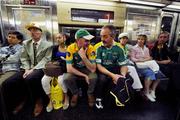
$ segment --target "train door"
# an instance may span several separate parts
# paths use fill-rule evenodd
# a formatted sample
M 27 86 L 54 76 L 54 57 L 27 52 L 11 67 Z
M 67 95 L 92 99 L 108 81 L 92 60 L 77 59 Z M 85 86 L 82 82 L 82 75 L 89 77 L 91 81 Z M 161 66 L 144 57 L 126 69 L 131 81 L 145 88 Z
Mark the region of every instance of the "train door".
M 44 35 L 47 39 L 50 39 L 53 31 L 52 22 L 52 17 L 51 19 L 52 14 L 52 10 L 51 6 L 36 6 L 22 5 L 18 5 L 4 4 L 2 7 L 3 10 L 2 11 L 3 16 L 2 19 L 2 24 L 3 24 L 2 28 L 4 36 L 6 36 L 9 30 L 17 30 L 23 33 L 26 39 L 27 39 L 30 37 L 27 30 L 25 28 L 26 25 L 33 22 L 38 24 L 42 27 Z M 6 39 L 4 37 L 3 44 L 7 43 L 6 42 Z
M 166 31 L 170 33 L 168 45 L 170 47 L 172 47 L 174 43 L 174 41 L 176 34 L 177 25 L 178 13 L 168 12 L 162 12 L 161 19 L 161 31 Z
M 173 45 L 176 49 L 178 53 L 177 52 L 178 55 L 177 62 L 180 63 L 180 14 L 178 14 L 177 24 L 177 28 L 176 26 L 177 30 L 176 28 L 175 40 Z
M 180 30 L 180 14 L 175 12 L 164 12 L 163 10 L 162 14 L 161 25 L 161 31 L 166 31 L 170 33 L 169 38 L 168 46 L 171 48 L 172 55 L 173 57 L 171 58 L 175 61 L 179 61 L 178 58 L 180 50 L 180 32 L 179 34 Z

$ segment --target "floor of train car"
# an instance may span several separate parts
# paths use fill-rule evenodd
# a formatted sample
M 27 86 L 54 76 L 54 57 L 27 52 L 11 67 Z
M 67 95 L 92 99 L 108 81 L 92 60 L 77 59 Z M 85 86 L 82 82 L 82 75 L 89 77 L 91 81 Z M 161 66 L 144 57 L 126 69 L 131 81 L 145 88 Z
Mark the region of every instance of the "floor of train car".
M 56 110 L 51 111 L 53 112 L 48 113 L 44 110 L 42 114 L 35 118 L 30 114 L 30 111 L 28 107 L 26 107 L 18 114 L 14 116 L 9 116 L 9 120 L 174 120 L 175 118 L 176 111 L 175 109 L 176 105 L 174 104 L 169 96 L 167 98 L 167 92 L 164 90 L 160 88 L 157 93 L 157 101 L 154 103 L 148 101 L 144 101 L 140 96 L 135 98 L 135 99 L 132 103 L 127 106 L 123 108 L 114 108 L 108 107 L 102 110 L 98 110 L 94 108 L 92 109 L 89 108 L 87 103 L 87 99 L 85 97 L 81 97 L 79 100 L 78 105 L 76 108 L 69 108 L 68 110 L 64 111 L 62 109 Z

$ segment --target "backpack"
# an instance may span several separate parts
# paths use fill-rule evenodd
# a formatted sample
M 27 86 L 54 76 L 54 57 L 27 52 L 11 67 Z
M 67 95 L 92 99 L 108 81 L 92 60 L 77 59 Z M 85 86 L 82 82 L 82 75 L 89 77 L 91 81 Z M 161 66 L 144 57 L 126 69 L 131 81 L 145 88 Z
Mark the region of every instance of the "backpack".
M 110 90 L 110 94 L 114 97 L 116 105 L 117 106 L 125 106 L 125 104 L 126 104 L 130 101 L 131 97 L 132 92 L 133 94 L 133 89 L 132 87 L 133 81 L 132 77 L 129 76 L 125 78 L 120 78 L 117 80 L 117 84 Z

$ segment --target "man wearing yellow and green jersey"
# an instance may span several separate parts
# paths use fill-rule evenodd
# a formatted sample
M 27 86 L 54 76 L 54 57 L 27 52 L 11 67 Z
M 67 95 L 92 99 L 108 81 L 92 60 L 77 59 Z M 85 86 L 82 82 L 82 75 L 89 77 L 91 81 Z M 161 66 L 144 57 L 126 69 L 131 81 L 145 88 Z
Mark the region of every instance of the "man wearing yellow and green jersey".
M 79 49 L 77 43 L 74 43 L 70 45 L 67 50 L 68 52 L 67 51 L 66 62 L 68 64 L 74 64 L 72 65 L 76 68 L 82 68 L 86 67 L 82 59 L 79 55 L 78 53 Z M 87 49 L 86 53 L 87 57 L 91 63 L 95 63 L 95 53 L 94 49 L 92 45 L 88 45 L 86 49 Z
M 114 40 L 115 39 L 116 31 L 115 27 L 111 25 L 107 25 L 102 28 L 100 33 L 102 42 L 97 44 L 94 48 L 97 49 L 96 52 L 96 60 L 98 71 L 98 81 L 97 90 L 96 97 L 97 95 L 96 102 L 96 107 L 99 109 L 103 109 L 102 100 L 104 94 L 105 88 L 108 88 L 113 86 L 108 86 L 114 83 L 115 84 L 116 84 L 119 78 L 124 78 L 126 75 L 128 70 L 126 66 L 126 60 L 123 53 L 123 50 L 117 45 L 116 44 Z
M 103 44 L 97 49 L 96 58 L 96 63 L 99 64 L 100 64 L 110 71 L 118 72 L 117 71 L 115 68 L 119 69 L 120 68 L 118 67 L 126 64 L 125 57 L 123 55 L 123 50 L 119 48 L 119 46 L 115 43 L 114 42 L 111 48 L 108 48 L 103 45 Z
M 96 51 L 99 47 L 103 46 L 103 42 L 101 41 L 102 42 L 98 42 L 98 43 L 94 45 L 94 50 Z M 119 45 L 119 43 L 115 41 L 114 40 L 113 45 Z
M 75 36 L 76 42 L 70 45 L 67 49 L 66 60 L 67 72 L 64 77 L 64 80 L 65 84 L 70 90 L 73 95 L 71 101 L 71 106 L 74 107 L 77 105 L 78 97 L 78 88 L 76 82 L 76 81 L 80 79 L 84 79 L 88 85 L 88 91 L 87 89 L 88 99 L 88 103 L 90 107 L 93 107 L 94 105 L 95 100 L 93 95 L 97 79 L 97 76 L 95 72 L 96 70 L 95 56 L 95 52 L 93 48 L 94 47 L 90 45 L 90 40 L 95 36 L 93 36 L 87 31 L 83 29 L 79 29 L 76 33 Z

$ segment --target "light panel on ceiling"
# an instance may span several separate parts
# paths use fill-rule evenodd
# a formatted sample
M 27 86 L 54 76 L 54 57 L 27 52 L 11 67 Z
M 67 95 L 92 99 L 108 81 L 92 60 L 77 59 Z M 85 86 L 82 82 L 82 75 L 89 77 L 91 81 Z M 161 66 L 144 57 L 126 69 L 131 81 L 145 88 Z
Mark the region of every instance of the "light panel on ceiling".
M 153 2 L 142 1 L 138 0 L 121 0 L 121 2 L 131 3 L 135 4 L 139 4 L 151 6 L 164 7 L 165 5 L 165 4 Z
M 152 7 L 146 6 L 134 5 L 128 4 L 125 6 L 132 8 L 143 9 L 154 10 L 158 9 L 156 7 Z
M 76 3 L 80 3 L 91 4 L 104 5 L 115 5 L 115 2 L 106 1 L 94 0 L 61 0 L 59 1 L 65 2 Z

